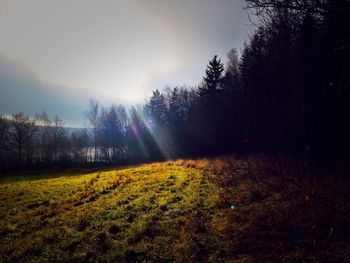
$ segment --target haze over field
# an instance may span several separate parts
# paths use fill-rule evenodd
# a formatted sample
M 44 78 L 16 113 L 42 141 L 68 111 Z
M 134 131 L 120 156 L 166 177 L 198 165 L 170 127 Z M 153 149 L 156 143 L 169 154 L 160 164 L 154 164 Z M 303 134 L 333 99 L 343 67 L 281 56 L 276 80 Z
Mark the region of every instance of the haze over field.
M 225 59 L 227 53 L 232 47 L 241 48 L 251 29 L 244 7 L 244 1 L 219 0 L 161 1 L 142 1 L 138 0 L 126 1 L 82 1 L 47 1 L 43 0 L 25 1 L 1 0 L 0 5 L 0 82 L 0 114 L 10 114 L 21 111 L 32 115 L 45 109 L 52 115 L 58 113 L 69 126 L 80 126 L 83 118 L 81 113 L 87 106 L 87 100 L 92 96 L 103 104 L 118 103 L 127 104 L 142 103 L 152 90 L 183 84 L 194 85 L 201 81 L 206 64 L 214 53 Z

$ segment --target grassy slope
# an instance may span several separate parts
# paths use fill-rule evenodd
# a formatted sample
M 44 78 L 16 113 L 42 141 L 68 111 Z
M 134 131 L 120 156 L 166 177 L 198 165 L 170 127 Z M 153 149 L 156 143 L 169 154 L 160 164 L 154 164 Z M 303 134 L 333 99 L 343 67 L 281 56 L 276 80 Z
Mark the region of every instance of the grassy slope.
M 26 180 L 10 182 L 6 180 L 0 186 L 0 204 L 1 258 L 6 261 L 29 260 L 55 260 L 68 261 L 73 259 L 84 260 L 97 257 L 101 260 L 131 260 L 147 258 L 163 260 L 171 260 L 192 255 L 198 245 L 188 236 L 193 234 L 189 229 L 197 217 L 204 224 L 210 218 L 216 196 L 215 190 L 201 170 L 206 162 L 198 162 L 191 166 L 180 162 L 146 165 L 135 168 L 81 175 L 70 175 L 49 179 Z
M 339 209 L 338 205 L 319 206 L 315 189 L 302 189 L 293 185 L 283 185 L 273 176 L 274 168 L 255 160 L 229 158 L 225 159 L 158 163 L 131 168 L 80 175 L 74 174 L 58 174 L 50 178 L 44 175 L 24 178 L 4 179 L 0 182 L 0 262 L 37 261 L 71 261 L 80 262 L 84 261 L 143 262 L 147 261 L 154 262 L 286 262 L 315 261 L 326 262 L 347 260 L 349 248 L 348 236 L 349 214 L 334 215 Z M 345 204 L 344 200 L 339 200 L 336 204 Z M 338 199 L 344 195 L 335 195 L 331 196 Z

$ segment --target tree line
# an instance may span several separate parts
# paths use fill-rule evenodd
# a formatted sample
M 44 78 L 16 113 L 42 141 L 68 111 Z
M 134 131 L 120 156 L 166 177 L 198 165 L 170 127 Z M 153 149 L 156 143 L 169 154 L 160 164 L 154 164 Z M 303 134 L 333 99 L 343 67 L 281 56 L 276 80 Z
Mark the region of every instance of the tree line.
M 226 65 L 215 55 L 209 62 L 205 70 L 203 79 L 197 87 L 170 87 L 163 91 L 155 90 L 145 104 L 127 109 L 119 104 L 103 109 L 96 100 L 90 100 L 85 116 L 89 124 L 89 128 L 72 130 L 63 127 L 63 122 L 56 116 L 51 119 L 44 112 L 31 119 L 22 113 L 12 115 L 11 120 L 0 118 L 0 154 L 2 167 L 35 166 L 58 164 L 114 164 L 135 163 L 181 157 L 205 156 L 229 153 L 261 152 L 286 154 L 294 159 L 302 167 L 308 166 L 314 168 L 327 161 L 333 161 L 347 158 L 347 150 L 350 145 L 350 15 L 350 2 L 346 0 L 247 0 L 247 8 L 256 18 L 257 29 L 239 54 L 235 48 L 229 51 Z

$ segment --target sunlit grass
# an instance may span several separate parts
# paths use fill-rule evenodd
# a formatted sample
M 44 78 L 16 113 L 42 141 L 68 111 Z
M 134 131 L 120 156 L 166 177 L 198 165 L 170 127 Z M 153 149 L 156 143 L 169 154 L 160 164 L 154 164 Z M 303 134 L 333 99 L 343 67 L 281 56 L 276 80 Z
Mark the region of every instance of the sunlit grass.
M 174 260 L 174 257 L 182 258 L 193 255 L 192 246 L 188 231 L 192 227 L 193 221 L 199 214 L 210 215 L 215 199 L 215 191 L 209 180 L 197 166 L 205 165 L 206 161 L 188 162 L 180 161 L 176 162 L 159 163 L 121 170 L 101 172 L 82 175 L 69 175 L 45 179 L 4 181 L 0 186 L 0 208 L 1 256 L 6 261 L 31 260 L 55 261 L 83 260 L 100 258 L 98 260 L 142 260 L 148 258 L 155 260 Z
M 349 205 L 344 194 L 348 188 L 344 181 L 341 186 L 330 184 L 324 187 L 306 182 L 300 185 L 283 181 L 277 176 L 273 161 L 261 157 L 241 158 L 224 157 L 210 160 L 182 160 L 157 163 L 114 170 L 80 174 L 75 172 L 8 177 L 0 179 L 0 262 L 181 262 L 316 262 L 347 261 L 349 257 L 347 235 L 350 224 Z

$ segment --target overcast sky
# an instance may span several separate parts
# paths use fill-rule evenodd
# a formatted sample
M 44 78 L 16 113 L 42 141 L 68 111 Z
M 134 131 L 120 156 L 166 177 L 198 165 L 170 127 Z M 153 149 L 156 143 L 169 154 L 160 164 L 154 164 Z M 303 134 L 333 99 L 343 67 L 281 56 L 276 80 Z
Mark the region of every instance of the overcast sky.
M 21 111 L 31 115 L 44 109 L 51 115 L 58 113 L 68 126 L 81 125 L 83 117 L 82 113 L 87 107 L 88 99 L 93 97 L 106 106 L 112 103 L 132 104 L 142 103 L 152 90 L 184 84 L 194 85 L 201 81 L 208 60 L 217 53 L 224 61 L 229 50 L 235 47 L 240 50 L 252 29 L 246 13 L 243 0 L 49 0 L 0 0 L 0 113 L 9 114 Z

